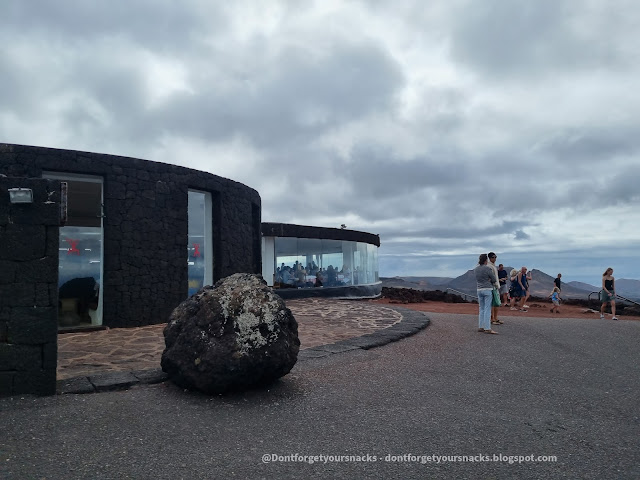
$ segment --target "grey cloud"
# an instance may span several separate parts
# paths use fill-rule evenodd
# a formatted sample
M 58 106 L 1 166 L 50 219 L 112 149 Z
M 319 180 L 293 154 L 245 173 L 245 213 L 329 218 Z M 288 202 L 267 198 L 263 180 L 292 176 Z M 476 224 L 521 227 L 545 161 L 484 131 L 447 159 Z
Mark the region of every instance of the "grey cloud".
M 485 225 L 487 226 L 480 227 L 469 225 L 461 225 L 455 224 L 446 226 L 436 225 L 407 231 L 403 231 L 400 235 L 404 238 L 413 239 L 437 239 L 440 241 L 445 239 L 468 238 L 489 238 L 504 234 L 509 234 L 522 231 L 521 229 L 528 224 L 524 222 L 498 222 Z M 395 231 L 388 229 L 383 229 L 379 233 L 388 235 Z M 396 230 L 395 234 L 400 234 Z
M 510 242 L 504 241 L 505 236 L 512 236 L 518 243 L 531 239 L 520 227 L 526 225 L 524 222 L 514 223 L 505 222 L 501 223 L 489 223 L 485 227 L 466 226 L 462 224 L 456 224 L 446 227 L 435 225 L 431 228 L 427 227 L 420 230 L 406 231 L 406 229 L 393 229 L 393 227 L 385 227 L 379 230 L 381 241 L 381 254 L 386 255 L 401 256 L 405 255 L 422 257 L 427 256 L 441 256 L 441 250 L 472 251 L 477 250 L 479 245 L 485 246 L 479 250 L 494 250 L 502 257 L 501 251 L 507 249 Z
M 254 14 L 251 2 L 136 0 L 130 2 L 8 1 L 0 2 L 0 40 L 6 46 L 0 54 L 0 131 L 19 136 L 1 140 L 35 144 L 61 138 L 57 146 L 144 157 L 177 151 L 165 144 L 175 139 L 186 153 L 175 162 L 217 173 L 221 160 L 207 153 L 239 142 L 251 165 L 235 169 L 242 181 L 262 193 L 264 220 L 337 226 L 341 223 L 383 235 L 383 252 L 425 258 L 431 251 L 475 249 L 484 244 L 496 250 L 534 245 L 544 233 L 539 223 L 557 208 L 570 217 L 599 215 L 603 206 L 619 206 L 630 212 L 640 201 L 636 184 L 640 174 L 636 83 L 639 8 L 632 1 L 588 2 L 577 7 L 570 0 L 529 2 L 452 0 L 448 2 L 339 2 L 329 10 L 309 8 L 310 2 L 275 2 L 278 20 L 253 27 L 242 16 Z M 154 103 L 151 91 L 166 85 L 170 78 L 152 78 L 144 66 L 158 60 L 165 68 L 182 68 L 187 90 L 175 89 Z M 571 236 L 556 219 L 554 234 Z M 226 154 L 224 162 L 243 162 Z
M 269 64 L 263 65 L 266 71 L 252 71 L 247 74 L 245 82 L 236 82 L 229 91 L 217 93 L 214 82 L 208 85 L 200 85 L 201 90 L 194 96 L 176 97 L 159 112 L 161 118 L 173 118 L 166 127 L 176 131 L 205 138 L 221 138 L 239 130 L 258 145 L 273 148 L 282 143 L 309 142 L 326 130 L 379 109 L 389 108 L 396 93 L 403 83 L 403 78 L 398 66 L 384 51 L 374 44 L 337 44 L 327 56 L 314 59 L 298 49 L 285 49 Z M 306 112 L 309 119 L 301 118 Z
M 66 68 L 50 76 L 53 90 L 86 97 L 74 102 L 65 114 L 68 129 L 75 129 L 79 118 L 86 127 L 94 123 L 96 137 L 108 125 L 119 137 L 134 142 L 158 139 L 164 132 L 211 141 L 221 140 L 240 133 L 261 148 L 275 148 L 289 144 L 311 143 L 322 132 L 373 112 L 392 108 L 397 93 L 404 83 L 403 74 L 394 59 L 379 45 L 371 41 L 358 43 L 336 39 L 329 51 L 319 55 L 309 55 L 304 49 L 285 46 L 278 53 L 269 57 L 260 55 L 262 48 L 253 44 L 246 46 L 257 50 L 238 51 L 236 55 L 195 44 L 187 44 L 185 59 L 155 46 L 167 61 L 174 61 L 178 64 L 185 60 L 193 93 L 175 93 L 158 107 L 148 107 L 144 71 L 135 63 L 118 63 L 118 55 L 140 55 L 141 51 L 124 52 L 110 51 L 95 31 L 93 48 L 76 45 L 68 38 L 60 40 L 61 48 L 69 48 Z M 37 104 L 48 92 L 37 92 L 29 98 L 21 94 L 25 89 L 16 88 L 14 95 L 22 100 L 14 106 L 24 116 L 26 101 Z M 91 102 L 99 104 L 114 124 L 102 125 L 92 121 L 88 106 Z M 77 15 L 89 14 L 84 7 Z M 199 59 L 191 58 L 198 52 Z M 25 71 L 20 77 L 28 77 Z
M 508 0 L 488 0 L 481 2 L 470 1 L 459 7 L 452 37 L 452 52 L 455 58 L 475 69 L 495 78 L 505 75 L 525 76 L 540 75 L 555 69 L 566 71 L 585 70 L 604 65 L 621 68 L 630 68 L 629 58 L 623 52 L 629 48 L 625 43 L 625 38 L 618 29 L 603 26 L 602 15 L 616 19 L 631 32 L 632 22 L 621 13 L 630 11 L 629 5 L 619 10 L 615 7 L 627 2 L 606 2 L 577 5 L 570 0 L 541 0 L 534 2 L 515 2 Z
M 357 146 L 352 153 L 351 160 L 343 167 L 344 175 L 351 183 L 359 185 L 359 191 L 368 193 L 371 197 L 383 199 L 387 197 L 396 195 L 400 192 L 409 193 L 429 187 L 450 186 L 459 181 L 458 170 L 449 162 L 443 163 L 435 159 L 426 157 L 418 158 L 402 159 L 387 146 L 365 145 L 367 146 Z
M 584 128 L 572 127 L 556 133 L 550 138 L 541 143 L 536 150 L 536 154 L 556 161 L 561 164 L 574 166 L 576 161 L 592 165 L 608 162 L 618 156 L 630 156 L 640 154 L 640 127 L 636 125 L 628 125 L 622 126 L 605 124 Z
M 285 50 L 271 63 L 263 65 L 267 70 L 248 73 L 244 81 L 231 72 L 225 89 L 217 90 L 215 78 L 219 75 L 227 76 L 223 65 L 209 72 L 203 72 L 195 85 L 195 93 L 177 93 L 160 106 L 149 109 L 142 104 L 144 93 L 139 71 L 107 72 L 100 64 L 93 66 L 77 65 L 77 73 L 87 68 L 80 88 L 103 105 L 118 121 L 116 127 L 121 129 L 121 134 L 138 140 L 144 137 L 152 140 L 169 130 L 172 134 L 212 141 L 225 139 L 235 134 L 242 134 L 257 146 L 264 148 L 277 149 L 289 144 L 297 145 L 310 142 L 324 131 L 378 109 L 389 108 L 403 79 L 398 67 L 390 57 L 373 44 L 339 45 L 326 57 L 315 60 L 309 58 L 300 50 Z M 318 120 L 306 124 L 299 114 L 306 111 L 318 114 Z M 213 55 L 211 61 L 218 61 Z
M 0 78 L 2 78 L 2 88 L 0 88 L 0 104 L 4 113 L 13 112 L 17 114 L 23 112 L 30 107 L 29 85 L 24 85 L 29 74 L 13 62 L 15 61 L 10 57 L 6 51 L 0 50 Z
M 600 201 L 612 201 L 614 205 L 621 205 L 636 204 L 640 209 L 640 190 L 638 184 L 640 180 L 640 165 L 635 165 L 624 168 L 619 172 L 606 176 L 608 177 L 602 185 L 600 193 Z
M 130 39 L 133 43 L 155 50 L 159 49 L 172 52 L 185 51 L 185 46 L 192 43 L 214 29 L 219 32 L 226 32 L 228 22 L 223 9 L 217 7 L 215 3 L 208 2 L 205 9 L 201 2 L 188 1 L 176 2 L 169 0 L 138 0 L 126 2 L 91 2 L 68 0 L 58 0 L 54 2 L 46 0 L 33 0 L 26 2 L 19 0 L 7 0 L 2 2 L 2 19 L 0 23 L 10 27 L 14 25 L 20 26 L 15 32 L 19 39 L 20 35 L 41 36 L 59 44 L 60 48 L 72 48 L 86 42 L 92 43 L 106 37 L 122 37 Z

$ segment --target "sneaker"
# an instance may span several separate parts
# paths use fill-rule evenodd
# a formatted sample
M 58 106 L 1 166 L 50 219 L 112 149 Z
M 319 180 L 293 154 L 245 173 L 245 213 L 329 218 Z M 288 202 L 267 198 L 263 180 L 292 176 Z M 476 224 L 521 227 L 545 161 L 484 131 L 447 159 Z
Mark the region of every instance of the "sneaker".
M 604 319 L 606 317 L 602 314 L 600 314 L 600 319 Z
M 511 307 L 510 310 L 514 311 L 519 310 L 517 308 L 513 307 Z
M 612 320 L 617 320 L 615 321 L 620 320 L 618 318 L 614 316 L 613 318 L 612 316 Z
M 523 305 L 523 308 L 529 308 L 529 306 L 527 305 Z
M 528 312 L 528 310 L 524 308 L 523 308 L 519 310 L 523 312 Z

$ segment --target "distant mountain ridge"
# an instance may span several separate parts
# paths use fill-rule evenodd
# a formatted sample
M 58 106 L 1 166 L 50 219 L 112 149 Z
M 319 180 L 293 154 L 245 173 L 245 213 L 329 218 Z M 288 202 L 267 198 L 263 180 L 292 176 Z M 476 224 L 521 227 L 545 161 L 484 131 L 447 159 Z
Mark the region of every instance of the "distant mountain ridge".
M 615 282 L 616 294 L 626 297 L 633 300 L 636 299 L 640 299 L 640 280 L 628 279 L 616 279 Z
M 401 288 L 411 288 L 419 290 L 444 290 L 451 288 L 466 294 L 476 295 L 476 282 L 473 270 L 469 270 L 458 277 L 439 277 L 429 276 L 417 277 L 411 276 L 381 277 L 382 286 Z M 530 284 L 530 288 L 532 296 L 547 297 L 553 289 L 555 276 L 551 276 L 540 270 L 533 269 Z M 585 299 L 592 293 L 600 291 L 601 287 L 581 282 L 573 281 L 562 284 L 562 298 Z M 624 279 L 616 279 L 616 293 L 632 300 L 640 300 L 640 280 Z M 513 267 L 504 267 L 507 272 L 511 271 Z
M 601 287 L 597 287 L 593 285 L 587 283 L 575 281 L 571 281 L 573 282 L 569 282 L 566 284 L 582 290 L 595 291 L 599 291 Z

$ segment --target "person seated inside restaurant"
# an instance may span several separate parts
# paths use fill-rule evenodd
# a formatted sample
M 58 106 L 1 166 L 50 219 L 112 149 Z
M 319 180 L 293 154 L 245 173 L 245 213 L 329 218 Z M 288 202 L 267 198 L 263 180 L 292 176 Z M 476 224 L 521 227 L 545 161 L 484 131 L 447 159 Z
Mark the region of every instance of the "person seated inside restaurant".
M 283 282 L 282 275 L 282 271 L 280 267 L 279 266 L 276 270 L 276 272 L 274 278 L 274 282 L 277 283 L 281 283 Z
M 297 265 L 297 269 L 295 273 L 296 281 L 295 283 L 297 287 L 301 288 L 306 286 L 306 269 L 302 267 L 302 264 L 298 263 Z
M 294 286 L 295 282 L 295 278 L 292 274 L 291 269 L 291 267 L 285 266 L 283 271 L 282 274 L 282 282 L 284 286 L 288 286 L 290 287 Z
M 337 270 L 331 265 L 329 265 L 327 269 L 327 285 L 330 286 L 335 286 L 337 282 Z
M 348 266 L 343 266 L 342 273 L 343 277 L 342 278 L 342 283 L 347 285 L 351 283 L 351 271 Z

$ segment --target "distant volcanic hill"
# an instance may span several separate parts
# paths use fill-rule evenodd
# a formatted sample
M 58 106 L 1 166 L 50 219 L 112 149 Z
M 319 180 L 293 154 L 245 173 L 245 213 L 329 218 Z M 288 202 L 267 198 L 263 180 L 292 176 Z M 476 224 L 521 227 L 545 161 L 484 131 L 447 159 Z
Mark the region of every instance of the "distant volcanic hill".
M 582 282 L 574 281 L 566 283 L 566 284 L 572 287 L 583 290 L 590 291 L 599 291 L 601 287 L 598 287 L 594 285 Z
M 615 279 L 616 287 L 616 293 L 623 296 L 633 300 L 640 300 L 640 281 L 631 279 Z
M 469 270 L 457 278 L 437 277 L 413 277 L 409 276 L 403 277 L 381 278 L 383 286 L 399 288 L 411 288 L 419 290 L 445 290 L 450 288 L 466 294 L 476 295 L 476 282 L 473 270 Z M 553 289 L 555 276 L 551 276 L 540 270 L 533 269 L 530 284 L 531 295 L 538 297 L 547 297 Z M 562 283 L 562 299 L 586 299 L 590 293 L 599 291 L 601 287 L 579 282 Z M 640 299 L 640 280 L 616 279 L 616 289 L 618 294 L 633 300 Z M 513 267 L 504 267 L 507 272 L 511 271 Z
M 437 288 L 433 286 L 424 280 L 420 281 L 418 277 L 392 277 L 388 278 L 382 278 L 383 287 L 394 288 L 409 288 L 417 290 L 436 290 Z

